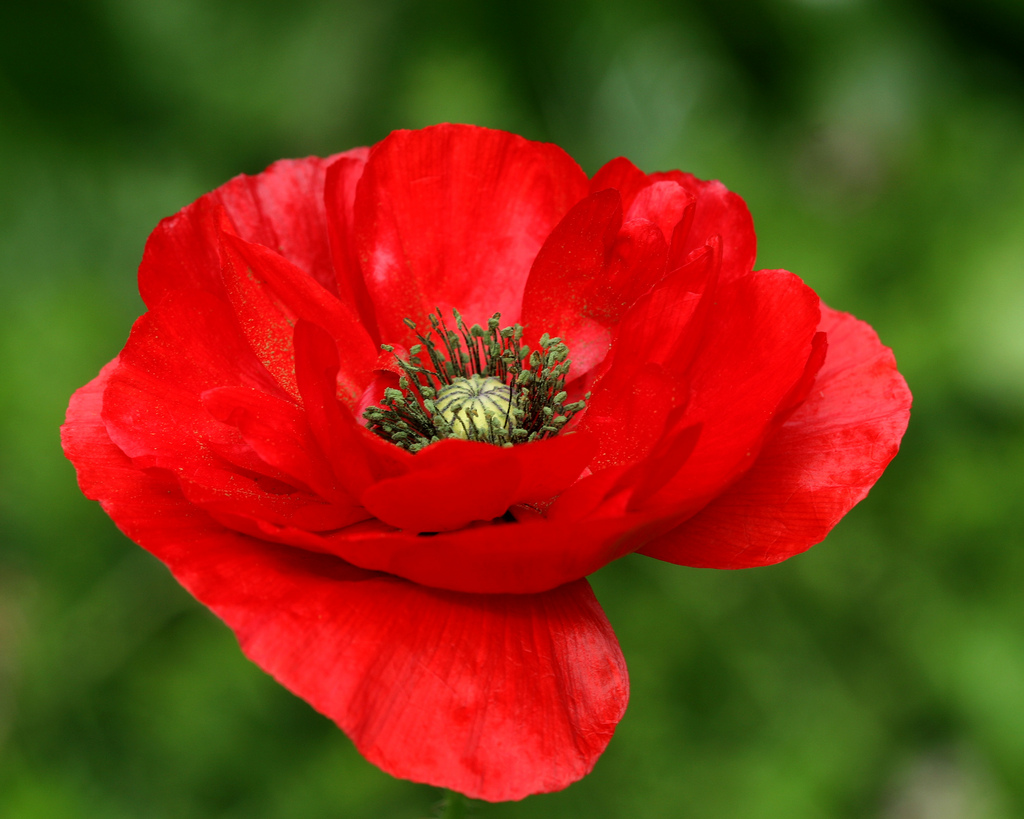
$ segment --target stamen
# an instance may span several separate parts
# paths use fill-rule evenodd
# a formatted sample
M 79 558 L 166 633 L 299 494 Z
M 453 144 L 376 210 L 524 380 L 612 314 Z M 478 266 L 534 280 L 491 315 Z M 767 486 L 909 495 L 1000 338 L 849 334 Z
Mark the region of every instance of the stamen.
M 488 320 L 486 330 L 477 323 L 468 328 L 457 310 L 452 310 L 457 332 L 449 329 L 439 308 L 429 319 L 432 328 L 423 335 L 411 319 L 403 320 L 420 341 L 409 349 L 409 360 L 394 356 L 403 374 L 399 380 L 399 389 L 387 388 L 380 406 L 371 406 L 363 413 L 369 430 L 413 453 L 443 438 L 454 437 L 505 446 L 536 441 L 559 433 L 584 408 L 590 393 L 567 405 L 565 383 L 571 362 L 568 348 L 560 338 L 541 335 L 539 351 L 522 344 L 523 328 L 518 324 L 502 328 L 498 312 Z M 393 352 L 391 345 L 381 345 L 385 351 Z

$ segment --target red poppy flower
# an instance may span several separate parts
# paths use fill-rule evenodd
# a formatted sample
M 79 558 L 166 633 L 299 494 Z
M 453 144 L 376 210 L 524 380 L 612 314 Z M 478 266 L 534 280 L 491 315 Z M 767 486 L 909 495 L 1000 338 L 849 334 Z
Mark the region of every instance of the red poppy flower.
M 146 307 L 121 354 L 72 398 L 62 438 L 85 494 L 97 500 L 126 534 L 166 563 L 180 582 L 234 630 L 247 656 L 339 725 L 368 759 L 392 774 L 496 801 L 562 788 L 589 772 L 626 708 L 628 681 L 618 643 L 584 576 L 630 551 L 689 566 L 736 568 L 776 563 L 815 544 L 868 491 L 895 453 L 908 419 L 910 395 L 890 353 L 865 323 L 830 309 L 793 273 L 753 270 L 756 237 L 745 204 L 721 185 L 678 172 L 644 174 L 625 159 L 612 160 L 590 180 L 563 150 L 506 133 L 464 125 L 395 132 L 378 145 L 325 159 L 280 161 L 255 177 L 240 176 L 160 223 L 148 241 L 138 276 Z

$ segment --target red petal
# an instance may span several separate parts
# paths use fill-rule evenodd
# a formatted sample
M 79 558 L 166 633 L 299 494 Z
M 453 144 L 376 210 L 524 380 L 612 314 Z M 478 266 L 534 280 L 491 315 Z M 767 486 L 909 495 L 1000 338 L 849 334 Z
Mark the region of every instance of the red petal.
M 448 531 L 461 528 L 475 521 L 485 521 L 502 516 L 515 499 L 514 493 L 520 483 L 520 471 L 514 459 L 501 448 L 486 443 L 447 439 L 428 446 L 410 460 L 410 469 L 406 474 L 381 481 L 369 487 L 360 497 L 360 501 L 375 517 L 391 526 L 415 533 Z
M 679 522 L 674 518 L 644 513 L 583 520 L 568 517 L 553 522 L 542 518 L 515 523 L 500 521 L 427 536 L 389 529 L 379 522 L 359 524 L 332 535 L 320 535 L 295 528 L 267 526 L 264 530 L 269 539 L 336 556 L 363 568 L 382 571 L 437 588 L 488 594 L 527 594 L 545 591 L 593 573 L 606 564 L 633 551 Z
M 756 238 L 752 218 L 743 199 L 726 188 L 721 182 L 700 180 L 690 174 L 679 171 L 651 174 L 650 179 L 654 181 L 674 181 L 696 198 L 689 230 L 686 235 L 673 242 L 673 254 L 675 258 L 684 258 L 690 253 L 700 248 L 713 236 L 720 236 L 722 240 L 722 280 L 726 281 L 747 275 L 752 271 L 756 255 Z
M 213 418 L 202 405 L 200 397 L 206 390 L 224 386 L 248 386 L 284 398 L 283 393 L 243 340 L 226 302 L 206 293 L 177 291 L 167 293 L 158 305 L 136 321 L 105 395 L 104 417 L 119 447 L 143 466 L 159 466 L 176 470 L 210 462 L 215 455 L 208 444 L 227 446 L 243 444 L 237 431 Z
M 264 462 L 313 490 L 325 498 L 335 498 L 339 490 L 330 469 L 310 429 L 304 413 L 296 405 L 257 390 L 239 387 L 224 387 L 206 391 L 201 395 L 203 406 L 215 419 L 238 429 L 246 443 Z
M 353 504 L 330 504 L 314 495 L 275 483 L 269 485 L 229 470 L 201 467 L 179 481 L 186 499 L 216 516 L 240 517 L 257 522 L 267 522 L 280 526 L 291 526 L 312 531 L 328 531 L 340 529 L 366 519 L 370 516 L 363 508 Z M 281 491 L 281 489 L 291 489 L 290 493 Z
M 596 472 L 610 466 L 632 464 L 647 456 L 658 443 L 670 413 L 682 406 L 688 398 L 686 374 L 706 324 L 704 318 L 710 308 L 718 259 L 715 245 L 673 272 L 656 289 L 640 298 L 625 316 L 619 328 L 610 366 L 594 384 L 594 394 L 581 425 L 582 429 L 593 431 L 599 442 L 599 452 L 590 468 Z M 686 425 L 700 423 L 694 419 Z
M 609 349 L 611 338 L 606 323 L 595 320 L 589 298 L 591 285 L 600 278 L 610 260 L 610 255 L 622 222 L 621 199 L 615 191 L 604 191 L 588 197 L 574 206 L 549 235 L 531 268 L 522 299 L 522 322 L 526 329 L 526 341 L 536 350 L 539 337 L 544 333 L 563 338 L 569 344 L 573 362 L 573 376 L 578 376 L 603 360 Z
M 575 482 L 592 459 L 596 449 L 596 442 L 593 436 L 585 432 L 572 432 L 524 445 L 518 445 L 504 451 L 511 454 L 518 463 L 521 480 L 514 494 L 514 503 L 540 503 L 553 498 Z
M 469 323 L 483 323 L 494 311 L 501 311 L 504 324 L 518 321 L 525 280 L 541 244 L 568 209 L 587 193 L 587 179 L 573 160 L 556 146 L 528 141 L 512 134 L 470 126 L 445 124 L 418 131 L 396 131 L 374 148 L 357 189 L 356 236 L 364 277 L 374 305 L 383 342 L 413 344 L 416 340 L 401 320 L 406 317 L 420 322 L 436 308 L 461 310 Z
M 821 541 L 838 520 L 866 495 L 896 453 L 908 422 L 911 396 L 889 349 L 881 345 L 872 328 L 850 316 L 824 307 L 820 329 L 827 332 L 828 348 L 825 362 L 808 397 L 765 446 L 753 467 L 743 478 L 692 519 L 642 550 L 646 554 L 683 565 L 722 568 L 737 568 L 777 563 Z
M 595 315 L 610 323 L 615 323 L 637 299 L 663 280 L 667 272 L 667 245 L 660 228 L 656 223 L 643 218 L 631 218 L 623 225 L 612 252 L 612 256 L 604 277 L 597 282 L 592 302 Z
M 457 439 L 442 440 L 427 447 L 405 462 L 407 473 L 372 484 L 361 496 L 361 501 L 373 515 L 388 525 L 414 533 L 451 531 L 473 523 L 501 517 L 515 503 L 540 503 L 549 500 L 576 481 L 592 456 L 596 446 L 591 435 L 575 433 L 508 448 Z
M 620 157 L 609 162 L 596 173 L 591 183 L 592 192 L 613 187 L 621 192 L 624 208 L 628 213 L 641 192 L 653 184 L 673 182 L 694 199 L 692 211 L 684 214 L 686 218 L 680 220 L 685 228 L 674 237 L 667 231 L 665 235 L 672 246 L 672 259 L 680 260 L 702 247 L 715 235 L 722 237 L 723 267 L 723 280 L 728 280 L 748 274 L 752 270 L 756 254 L 756 238 L 750 213 L 742 199 L 719 182 L 700 180 L 690 174 L 676 171 L 646 175 L 625 158 Z
M 223 209 L 236 233 L 248 241 L 259 243 L 278 252 L 332 292 L 338 291 L 331 259 L 323 195 L 326 170 L 338 157 L 324 158 L 310 157 L 297 160 L 280 160 L 256 176 L 240 175 L 159 224 L 148 240 L 139 272 L 140 292 L 147 306 L 152 307 L 169 291 L 177 289 L 202 290 L 213 293 L 221 292 L 218 234 L 220 227 L 217 212 Z M 362 156 L 366 149 L 357 149 L 338 156 Z
M 657 225 L 667 245 L 671 243 L 675 233 L 688 234 L 695 210 L 696 196 L 681 185 L 671 180 L 652 183 L 641 189 L 631 203 L 626 214 L 626 219 L 645 219 Z M 679 259 L 684 258 L 687 252 L 682 246 L 679 250 Z
M 606 500 L 617 492 L 620 482 L 630 471 L 628 466 L 620 465 L 613 465 L 587 475 L 559 495 L 547 510 L 546 517 L 551 522 L 577 521 L 594 516 L 603 503 L 607 506 Z M 613 514 L 624 514 L 628 497 L 621 499 Z
M 629 688 L 618 643 L 587 583 L 582 580 L 543 594 L 504 596 L 466 595 L 424 588 L 398 579 L 356 569 L 336 559 L 272 545 L 225 530 L 183 499 L 173 479 L 139 470 L 109 441 L 99 415 L 102 390 L 111 367 L 74 396 L 62 434 L 66 454 L 75 464 L 83 492 L 99 501 L 126 533 L 165 562 L 180 582 L 235 630 L 244 652 L 277 680 L 339 724 L 368 759 L 394 775 L 457 790 L 475 798 L 500 801 L 563 788 L 587 773 L 607 744 L 625 708 Z
M 225 285 L 242 328 L 255 352 L 282 384 L 297 398 L 298 390 L 294 378 L 293 326 L 298 319 L 311 322 L 327 330 L 338 345 L 341 365 L 338 380 L 339 395 L 350 409 L 356 407 L 371 376 L 378 354 L 369 336 L 360 323 L 354 311 L 277 253 L 229 234 L 223 234 L 223 265 Z
M 379 345 L 380 339 L 374 308 L 364 281 L 356 252 L 354 207 L 357 185 L 364 171 L 369 151 L 364 149 L 348 152 L 327 168 L 324 197 L 327 208 L 327 223 L 339 297 L 343 303 L 358 314 L 360 322 L 372 338 L 375 345 Z
M 691 513 L 704 506 L 753 464 L 777 412 L 787 409 L 786 400 L 800 382 L 813 349 L 812 343 L 820 317 L 819 301 L 815 293 L 793 275 L 784 271 L 761 271 L 717 288 L 715 300 L 688 376 L 691 398 L 676 426 L 679 431 L 699 423 L 702 428 L 694 450 L 675 475 L 649 502 L 680 510 L 689 509 Z
M 635 484 L 629 503 L 629 509 L 640 509 L 678 473 L 681 464 L 685 463 L 695 449 L 702 430 L 702 424 L 685 425 L 685 416 L 674 431 L 669 433 L 660 444 L 659 449 L 653 456 L 634 466 L 631 474 L 622 480 L 624 484 Z
M 619 382 L 613 369 L 607 382 L 598 381 L 586 414 L 580 425 L 582 429 L 592 433 L 598 442 L 598 451 L 589 466 L 594 473 L 612 467 L 633 464 L 647 456 L 657 444 L 664 430 L 668 416 L 673 408 L 672 397 L 678 382 L 668 375 L 658 364 L 648 362 L 639 370 L 630 368 L 630 380 Z
M 590 189 L 591 193 L 609 189 L 614 189 L 620 192 L 624 208 L 628 209 L 641 189 L 650 184 L 647 174 L 640 170 L 629 160 L 624 157 L 618 157 L 609 161 L 596 172 L 590 183 Z
M 222 297 L 222 285 L 220 277 L 219 236 L 223 211 L 214 194 L 207 194 L 175 215 L 162 219 L 147 239 L 138 274 L 139 292 L 147 307 L 154 308 L 168 292 L 176 290 L 196 290 Z
M 350 411 L 338 401 L 336 387 L 339 369 L 339 354 L 334 340 L 322 327 L 301 319 L 296 326 L 294 337 L 296 376 L 309 423 L 314 436 L 331 466 L 338 481 L 352 496 L 358 498 L 367 487 L 378 480 L 400 474 L 406 469 L 405 464 L 414 456 L 378 438 L 357 422 Z
M 538 254 L 525 287 L 522 318 L 528 343 L 535 348 L 540 335 L 545 332 L 563 338 L 571 348 L 574 378 L 592 369 L 606 357 L 613 336 L 610 330 L 637 299 L 663 278 L 666 272 L 667 245 L 657 225 L 645 219 L 635 219 L 623 225 L 620 198 L 615 190 L 606 190 L 590 195 L 574 207 L 552 232 Z

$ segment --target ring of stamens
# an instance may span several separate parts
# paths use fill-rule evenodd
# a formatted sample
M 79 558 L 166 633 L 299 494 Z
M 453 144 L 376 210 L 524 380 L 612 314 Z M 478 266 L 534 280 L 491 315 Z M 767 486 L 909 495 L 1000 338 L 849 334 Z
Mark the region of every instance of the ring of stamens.
M 467 327 L 457 309 L 452 311 L 458 333 L 448 327 L 440 310 L 429 316 L 431 329 L 422 334 L 411 319 L 403 320 L 421 342 L 410 347 L 408 361 L 395 354 L 396 361 L 402 372 L 398 389 L 387 388 L 379 406 L 368 407 L 363 415 L 369 430 L 413 453 L 434 442 L 452 437 L 509 447 L 550 437 L 562 431 L 583 408 L 590 394 L 567 404 L 566 380 L 570 368 L 569 349 L 560 338 L 541 335 L 538 351 L 522 343 L 523 329 L 519 324 L 501 328 L 499 312 L 489 318 L 486 329 L 477 324 Z M 381 345 L 385 351 L 395 352 L 391 345 Z

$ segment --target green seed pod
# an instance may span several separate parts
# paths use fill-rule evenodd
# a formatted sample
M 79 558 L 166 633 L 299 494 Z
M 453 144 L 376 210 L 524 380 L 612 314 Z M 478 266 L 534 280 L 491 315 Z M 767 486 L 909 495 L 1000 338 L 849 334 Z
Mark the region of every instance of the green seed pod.
M 492 441 L 493 436 L 487 416 L 491 415 L 494 424 L 503 430 L 506 426 L 511 404 L 510 388 L 497 378 L 474 374 L 468 378 L 460 378 L 441 389 L 434 403 L 435 409 L 451 428 L 454 437 L 470 440 Z

